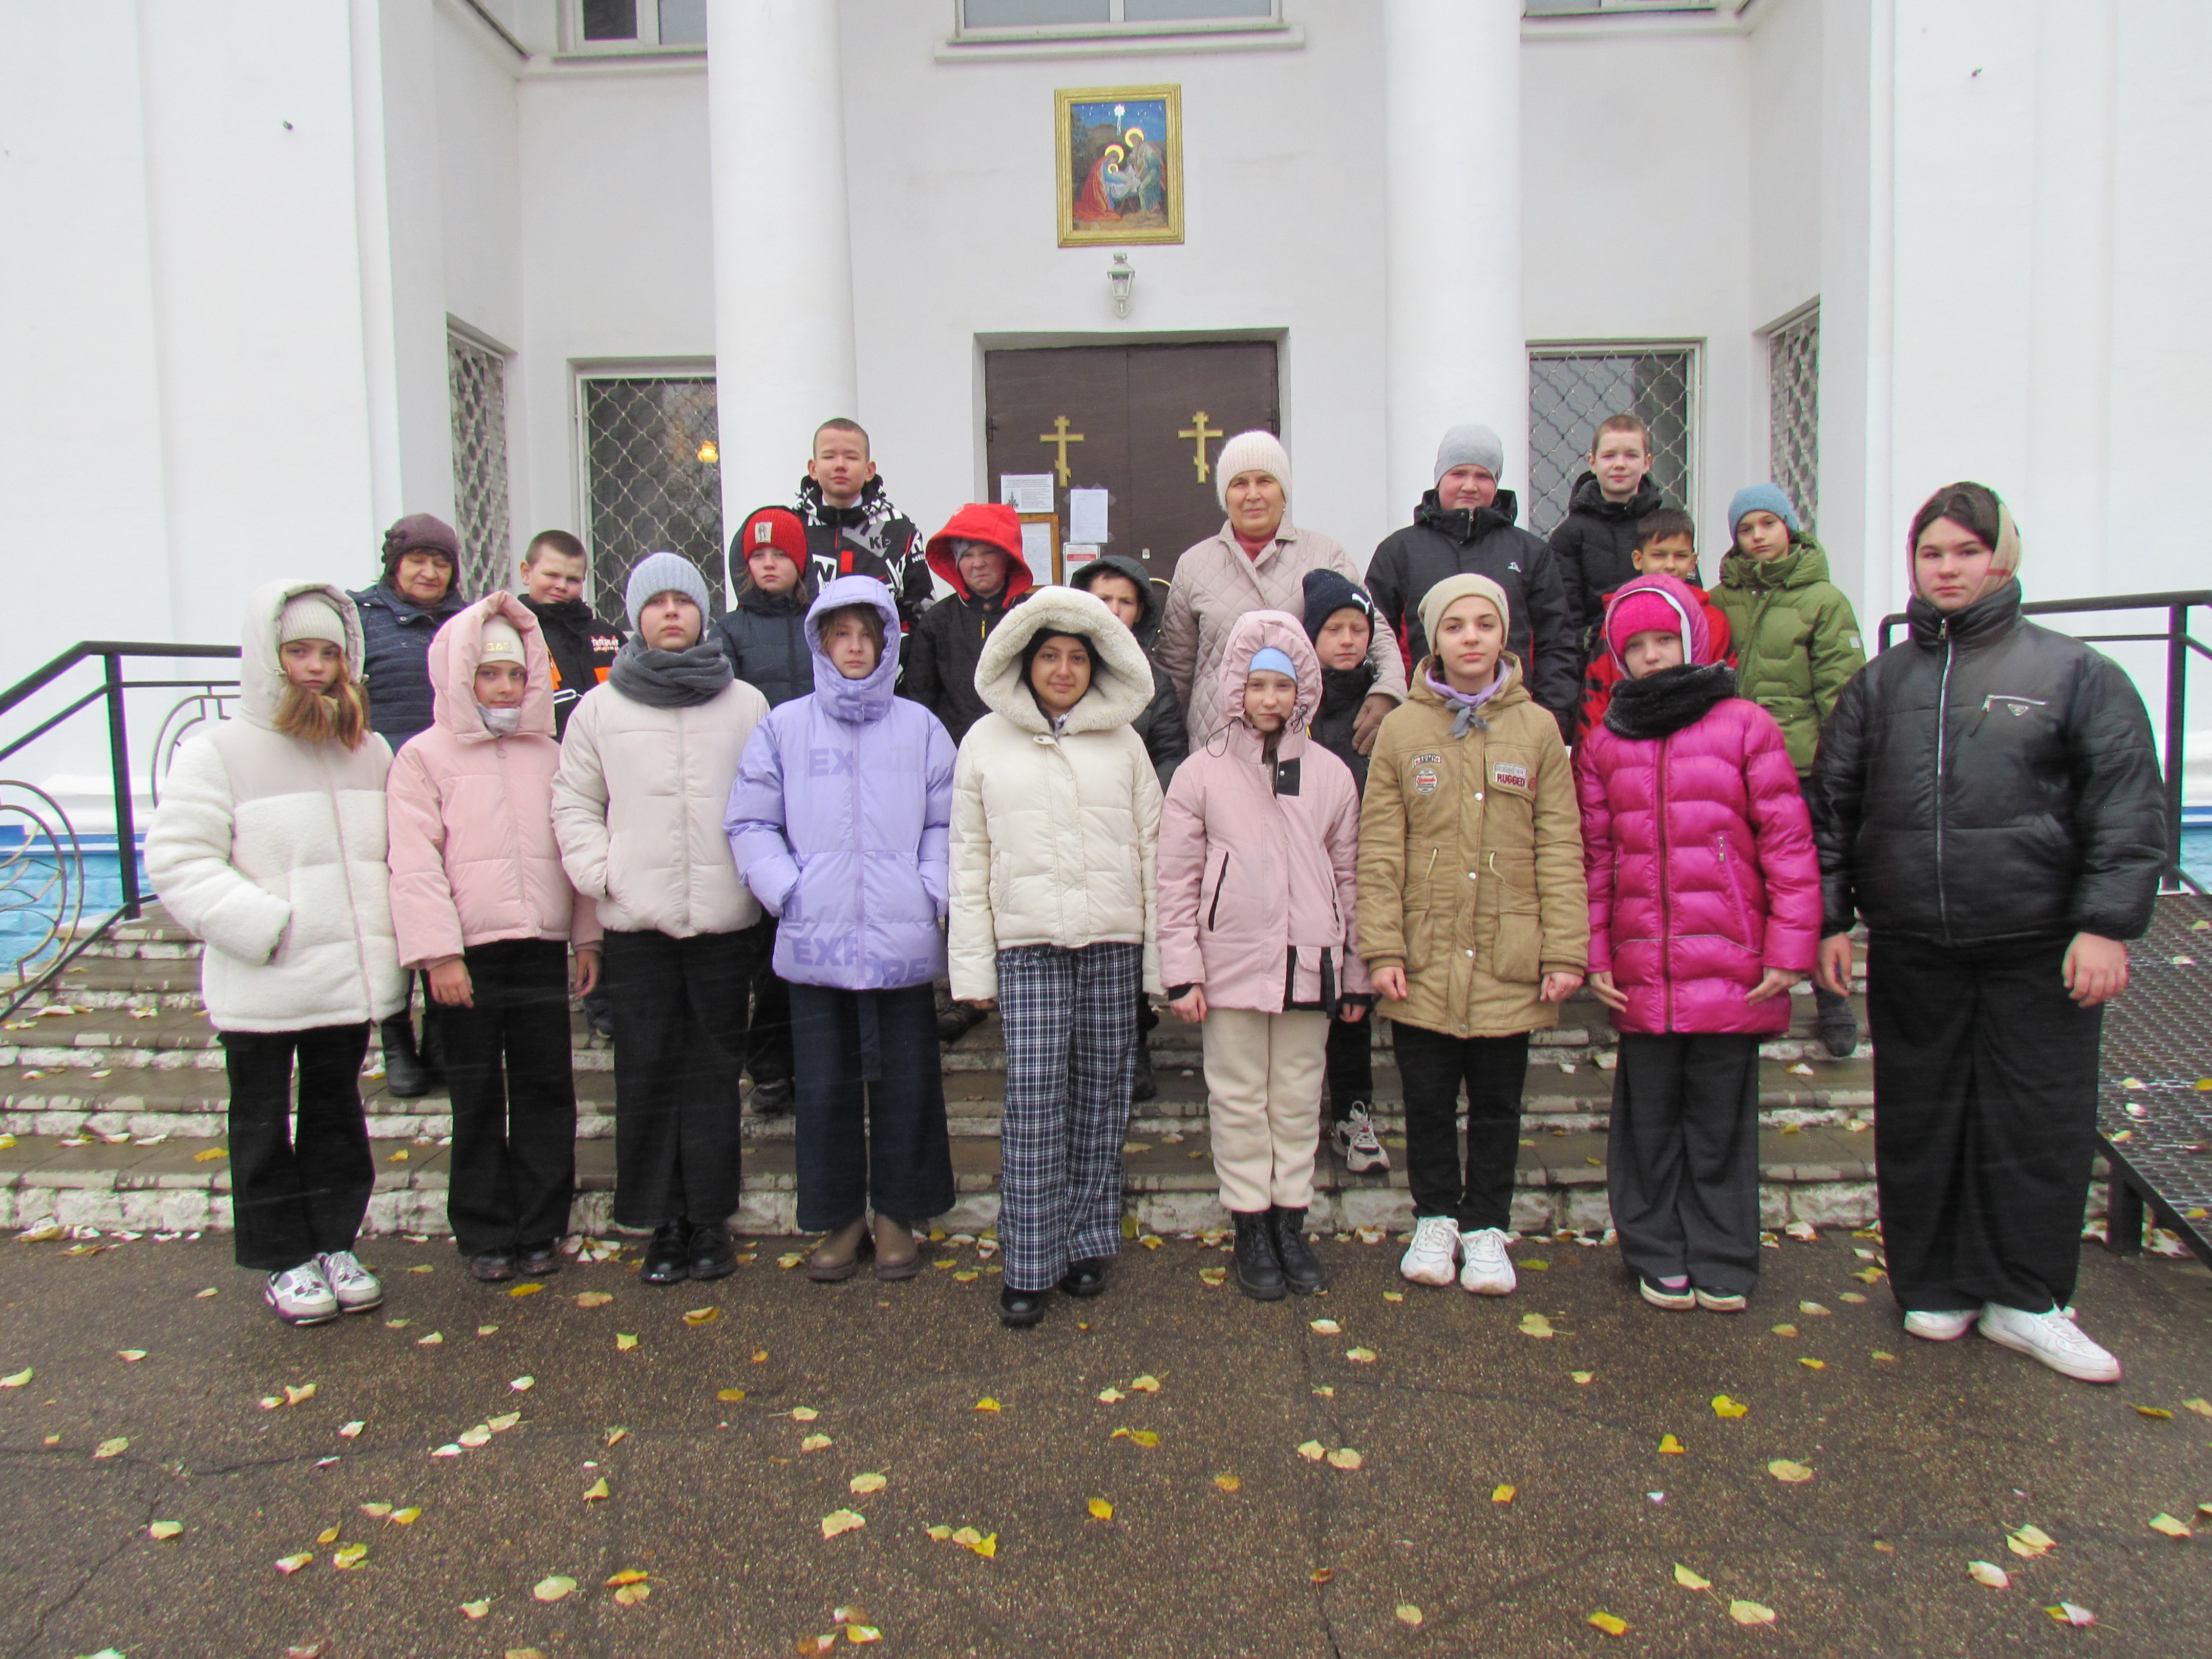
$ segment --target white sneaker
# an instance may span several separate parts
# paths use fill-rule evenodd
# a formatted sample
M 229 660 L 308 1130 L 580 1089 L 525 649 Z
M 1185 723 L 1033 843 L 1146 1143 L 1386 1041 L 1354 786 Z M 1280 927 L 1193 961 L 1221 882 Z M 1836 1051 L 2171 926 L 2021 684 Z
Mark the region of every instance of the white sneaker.
M 1401 1274 L 1410 1282 L 1437 1286 L 1447 1286 L 1453 1281 L 1461 1239 L 1458 1225 L 1451 1216 L 1418 1217 L 1411 1242 L 1400 1263 Z
M 2063 1375 L 2092 1383 L 2113 1383 L 2124 1374 L 2118 1359 L 2081 1332 L 2062 1309 L 2034 1314 L 1990 1303 L 1984 1307 L 1977 1327 L 1982 1335 L 2000 1345 L 2027 1354 Z
M 316 1259 L 340 1310 L 347 1313 L 366 1312 L 380 1306 L 385 1297 L 380 1283 L 349 1250 L 325 1254 Z
M 340 1304 L 314 1259 L 295 1267 L 269 1275 L 264 1291 L 264 1300 L 284 1322 L 296 1326 L 325 1323 L 339 1316 Z
M 1337 1152 L 1350 1173 L 1388 1172 L 1391 1167 L 1389 1157 L 1375 1131 L 1369 1109 L 1362 1103 L 1351 1106 L 1346 1120 L 1334 1126 L 1333 1137 Z
M 1654 1307 L 1670 1311 L 1691 1310 L 1697 1306 L 1697 1296 L 1686 1283 L 1681 1288 L 1672 1290 L 1655 1280 L 1639 1278 L 1639 1289 L 1643 1300 Z
M 1694 1299 L 1698 1306 L 1705 1311 L 1729 1314 L 1742 1312 L 1747 1305 L 1747 1297 L 1746 1294 L 1711 1291 L 1699 1288 L 1693 1291 Z
M 1947 1342 L 1961 1339 L 1974 1324 L 1978 1316 L 1978 1310 L 1932 1311 L 1910 1310 L 1904 1315 L 1904 1329 L 1908 1335 L 1929 1341 Z
M 1490 1228 L 1461 1232 L 1460 1239 L 1464 1261 L 1460 1275 L 1461 1288 L 1471 1293 L 1492 1296 L 1510 1295 L 1516 1287 L 1517 1280 L 1507 1251 L 1509 1236 L 1500 1229 Z

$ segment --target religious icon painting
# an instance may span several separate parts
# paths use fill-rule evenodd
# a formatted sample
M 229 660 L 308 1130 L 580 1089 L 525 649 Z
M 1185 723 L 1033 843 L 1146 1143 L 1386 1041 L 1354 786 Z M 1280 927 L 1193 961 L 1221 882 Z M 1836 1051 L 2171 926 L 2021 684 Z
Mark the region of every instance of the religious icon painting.
M 1058 163 L 1056 191 L 1060 246 L 1180 243 L 1184 240 L 1180 86 L 1168 85 L 1115 88 L 1060 89 L 1055 92 Z

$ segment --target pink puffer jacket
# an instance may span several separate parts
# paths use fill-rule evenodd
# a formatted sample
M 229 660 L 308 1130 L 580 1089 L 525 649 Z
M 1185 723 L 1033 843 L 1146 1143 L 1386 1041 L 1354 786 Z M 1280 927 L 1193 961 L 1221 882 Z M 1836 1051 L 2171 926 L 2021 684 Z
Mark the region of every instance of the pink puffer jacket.
M 1715 703 L 1701 718 L 1660 739 L 1632 739 L 1601 725 L 1586 734 L 1574 753 L 1589 902 L 1591 972 L 1610 971 L 1629 1003 L 1614 1024 L 1632 1033 L 1777 1033 L 1788 1029 L 1791 999 L 1785 993 L 1751 1005 L 1745 998 L 1769 969 L 1810 971 L 1822 920 L 1819 875 L 1808 814 L 1780 726 L 1757 704 L 1733 696 Z M 1691 606 L 1694 661 L 1707 659 L 1701 607 Z
M 1355 892 L 1360 799 L 1350 770 L 1337 757 L 1311 740 L 1308 729 L 1322 693 L 1321 668 L 1299 620 L 1283 611 L 1265 610 L 1245 613 L 1229 632 L 1218 675 L 1219 704 L 1230 723 L 1179 765 L 1163 811 L 1158 855 L 1161 974 L 1164 985 L 1200 984 L 1210 1006 L 1274 1012 L 1291 1004 L 1322 1004 L 1373 988 L 1358 951 Z M 1267 646 L 1285 653 L 1296 666 L 1298 691 L 1294 717 L 1279 740 L 1276 768 L 1268 768 L 1259 733 L 1241 719 L 1249 659 Z
M 428 666 L 434 697 L 434 725 L 406 743 L 392 763 L 386 786 L 392 910 L 402 966 L 419 969 L 461 954 L 465 945 L 530 938 L 570 940 L 577 946 L 597 945 L 601 933 L 594 903 L 578 894 L 563 870 L 551 822 L 551 785 L 562 753 L 555 738 L 550 655 L 535 617 L 512 595 L 496 592 L 462 611 L 442 626 L 429 646 Z M 485 728 L 473 691 L 483 621 L 500 615 L 521 634 L 526 656 L 526 689 L 518 733 L 501 738 Z

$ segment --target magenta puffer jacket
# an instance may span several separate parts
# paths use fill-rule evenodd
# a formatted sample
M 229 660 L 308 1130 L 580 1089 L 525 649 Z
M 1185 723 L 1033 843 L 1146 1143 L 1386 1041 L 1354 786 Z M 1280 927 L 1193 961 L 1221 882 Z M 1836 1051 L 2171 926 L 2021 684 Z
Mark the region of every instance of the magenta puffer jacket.
M 1575 754 L 1590 912 L 1590 970 L 1611 972 L 1629 1005 L 1613 1021 L 1622 1031 L 1768 1034 L 1788 1029 L 1791 999 L 1780 994 L 1751 1005 L 1745 998 L 1769 969 L 1810 971 L 1821 921 L 1819 876 L 1808 813 L 1780 727 L 1759 705 L 1734 696 L 1714 704 L 1702 718 L 1661 739 L 1634 740 L 1601 726 L 1587 733 Z

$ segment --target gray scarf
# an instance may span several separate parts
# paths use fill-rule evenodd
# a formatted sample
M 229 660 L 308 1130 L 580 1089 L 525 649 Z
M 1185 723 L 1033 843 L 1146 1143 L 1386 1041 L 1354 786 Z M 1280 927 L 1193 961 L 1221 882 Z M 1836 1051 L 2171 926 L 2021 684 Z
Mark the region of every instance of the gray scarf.
M 718 645 L 707 641 L 680 653 L 646 647 L 635 635 L 623 645 L 609 671 L 609 684 L 633 700 L 651 707 L 671 708 L 696 706 L 710 701 L 732 681 L 733 674 L 727 659 Z

